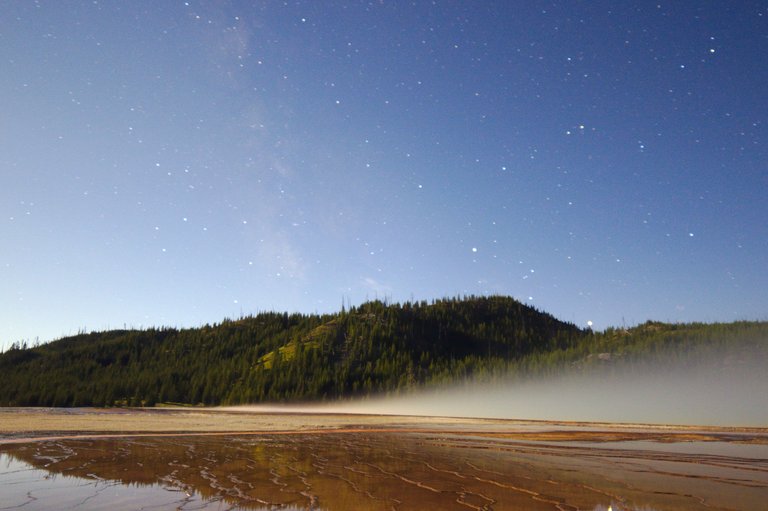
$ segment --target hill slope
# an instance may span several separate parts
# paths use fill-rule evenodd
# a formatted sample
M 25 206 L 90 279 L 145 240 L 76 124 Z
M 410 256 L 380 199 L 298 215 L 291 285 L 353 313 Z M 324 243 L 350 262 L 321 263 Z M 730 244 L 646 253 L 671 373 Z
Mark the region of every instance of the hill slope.
M 0 406 L 151 406 L 161 402 L 214 405 L 327 399 L 382 393 L 402 393 L 426 385 L 450 384 L 471 378 L 487 381 L 517 375 L 560 374 L 564 371 L 618 373 L 644 367 L 698 363 L 702 360 L 735 367 L 758 354 L 768 361 L 768 322 L 673 325 L 649 322 L 628 330 L 610 329 L 601 333 L 586 332 L 508 297 L 493 296 L 388 305 L 376 300 L 334 315 L 312 315 L 267 313 L 194 329 L 121 330 L 77 335 L 32 348 L 16 347 L 0 355 Z
M 426 383 L 443 382 L 504 369 L 506 362 L 534 353 L 572 345 L 584 332 L 508 297 L 469 298 L 389 305 L 376 301 L 330 316 L 268 313 L 195 329 L 123 330 L 78 335 L 29 349 L 13 349 L 0 356 L 0 405 L 30 406 L 152 405 L 158 402 L 172 402 L 215 405 L 294 400 L 312 400 L 381 392 L 402 391 Z

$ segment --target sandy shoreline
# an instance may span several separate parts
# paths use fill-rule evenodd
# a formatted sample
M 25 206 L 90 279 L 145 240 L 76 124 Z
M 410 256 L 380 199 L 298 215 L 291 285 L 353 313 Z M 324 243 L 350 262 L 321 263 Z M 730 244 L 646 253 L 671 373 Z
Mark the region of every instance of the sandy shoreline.
M 460 424 L 469 421 L 464 419 L 331 413 L 322 413 L 245 411 L 213 408 L 113 408 L 109 409 L 91 408 L 59 409 L 47 408 L 0 408 L 0 437 L 27 433 L 31 436 L 53 431 L 68 432 L 117 433 L 121 432 L 148 433 L 198 432 L 202 433 L 321 429 L 329 428 L 336 429 L 354 426 L 375 426 L 385 424 L 426 424 L 438 422 L 442 424 Z
M 662 442 L 711 441 L 768 444 L 768 428 L 689 426 L 542 421 L 416 416 L 353 414 L 347 413 L 262 410 L 255 408 L 125 408 L 115 409 L 84 408 L 66 409 L 36 408 L 0 408 L 0 444 L 67 438 L 115 438 L 137 436 L 191 436 L 234 434 L 238 435 L 343 432 L 378 432 L 459 433 L 537 441 L 590 441 L 595 442 L 641 440 Z

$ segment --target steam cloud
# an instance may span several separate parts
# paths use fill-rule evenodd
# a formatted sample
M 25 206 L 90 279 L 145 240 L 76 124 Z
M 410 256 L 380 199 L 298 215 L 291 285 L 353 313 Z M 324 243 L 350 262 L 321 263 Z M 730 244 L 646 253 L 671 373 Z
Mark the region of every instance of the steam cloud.
M 349 402 L 288 409 L 306 411 L 516 419 L 720 426 L 743 426 L 768 427 L 768 357 L 762 349 L 754 353 L 742 353 L 737 357 L 719 356 L 693 365 L 682 363 L 656 365 L 649 362 L 642 365 L 622 368 L 621 364 L 595 368 L 585 374 L 575 370 L 564 371 L 555 377 L 542 377 L 487 384 L 468 382 L 460 386 L 420 392 L 408 396 L 372 398 Z

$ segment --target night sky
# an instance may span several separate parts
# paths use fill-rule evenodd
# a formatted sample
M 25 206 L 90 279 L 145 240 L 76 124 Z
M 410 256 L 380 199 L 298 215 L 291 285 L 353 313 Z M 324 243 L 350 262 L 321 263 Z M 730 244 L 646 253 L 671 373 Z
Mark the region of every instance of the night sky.
M 368 1 L 212 2 L 22 1 L 0 3 L 0 347 L 22 339 L 47 341 L 82 330 L 160 326 L 189 327 L 264 311 L 331 312 L 375 298 L 398 302 L 470 294 L 507 294 L 582 327 L 630 326 L 650 319 L 675 322 L 768 319 L 768 2 L 490 1 Z

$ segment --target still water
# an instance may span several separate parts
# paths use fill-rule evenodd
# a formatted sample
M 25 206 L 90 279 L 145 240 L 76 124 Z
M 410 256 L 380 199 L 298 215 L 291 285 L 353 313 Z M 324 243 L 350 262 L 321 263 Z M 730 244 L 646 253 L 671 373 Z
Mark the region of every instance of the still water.
M 0 509 L 38 510 L 43 509 L 97 510 L 110 509 L 255 510 L 259 509 L 370 510 L 463 509 L 524 510 L 745 510 L 764 509 L 768 498 L 768 445 L 724 441 L 660 443 L 641 439 L 607 443 L 540 440 L 447 431 L 436 433 L 347 433 L 234 436 L 193 436 L 59 439 L 0 445 Z

